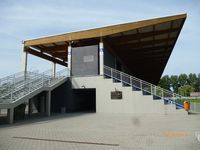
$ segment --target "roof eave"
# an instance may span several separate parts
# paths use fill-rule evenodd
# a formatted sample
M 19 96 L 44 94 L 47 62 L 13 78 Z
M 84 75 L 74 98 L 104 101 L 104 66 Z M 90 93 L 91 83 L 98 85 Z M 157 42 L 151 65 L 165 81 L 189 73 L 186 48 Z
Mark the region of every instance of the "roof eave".
M 25 46 L 31 46 L 45 44 L 61 42 L 66 41 L 64 42 L 69 42 L 75 40 L 85 39 L 103 37 L 109 35 L 110 35 L 123 32 L 140 28 L 153 25 L 167 22 L 179 19 L 185 19 L 187 16 L 187 14 L 181 14 L 179 15 L 171 16 L 146 20 L 135 22 L 121 24 L 110 26 L 99 28 L 87 30 L 77 32 L 73 32 L 59 35 L 51 36 L 40 38 L 29 40 L 25 40 L 24 43 Z

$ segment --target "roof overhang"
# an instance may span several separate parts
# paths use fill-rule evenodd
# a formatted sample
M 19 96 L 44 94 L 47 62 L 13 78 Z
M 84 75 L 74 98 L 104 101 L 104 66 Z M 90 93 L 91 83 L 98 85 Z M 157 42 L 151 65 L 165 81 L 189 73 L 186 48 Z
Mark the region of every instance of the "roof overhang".
M 54 62 L 62 65 L 67 66 L 67 54 L 69 42 L 73 47 L 75 47 L 98 44 L 100 40 L 103 40 L 107 49 L 112 53 L 118 57 L 124 65 L 126 65 L 130 72 L 137 77 L 144 79 L 148 81 L 157 84 L 163 72 L 171 53 L 176 42 L 183 25 L 186 18 L 186 14 L 165 17 L 141 21 L 122 24 L 87 30 L 46 37 L 29 40 L 24 41 L 24 50 L 32 54 L 37 56 Z

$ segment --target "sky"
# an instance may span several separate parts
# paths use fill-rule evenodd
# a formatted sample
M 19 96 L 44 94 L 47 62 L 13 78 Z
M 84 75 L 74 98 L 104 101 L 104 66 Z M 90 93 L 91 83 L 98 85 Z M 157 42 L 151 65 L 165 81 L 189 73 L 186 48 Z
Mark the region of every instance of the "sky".
M 199 46 L 200 38 L 200 0 L 129 0 L 51 0 L 0 0 L 0 78 L 21 71 L 23 67 L 21 62 L 22 54 L 22 41 L 29 39 L 38 38 L 38 37 L 52 35 L 98 27 L 141 20 L 180 14 L 187 13 L 187 18 L 183 28 L 169 60 L 165 69 L 163 75 L 171 75 L 185 73 L 187 74 L 192 73 L 200 73 L 200 50 Z M 28 70 L 32 71 L 35 70 L 46 70 L 52 66 L 52 63 L 34 56 L 29 55 L 28 60 Z

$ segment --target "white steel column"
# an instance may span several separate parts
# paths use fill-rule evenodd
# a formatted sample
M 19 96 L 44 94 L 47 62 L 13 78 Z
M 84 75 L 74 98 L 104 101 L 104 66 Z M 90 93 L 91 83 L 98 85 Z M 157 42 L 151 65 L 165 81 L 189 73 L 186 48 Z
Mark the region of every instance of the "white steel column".
M 26 74 L 27 72 L 27 64 L 28 58 L 28 54 L 29 53 L 25 52 L 25 61 L 24 70 Z
M 28 53 L 24 51 L 24 45 L 23 48 L 21 52 L 21 70 L 25 72 L 27 72 L 27 65 L 28 57 Z
M 71 75 L 71 51 L 72 47 L 71 49 L 71 44 L 69 44 L 68 49 L 68 67 L 70 75 Z
M 103 42 L 100 42 L 99 45 L 99 74 L 102 75 L 103 75 L 104 69 L 104 47 Z
M 27 66 L 28 56 L 28 52 L 24 52 L 23 50 L 22 57 L 22 70 L 24 73 L 24 79 L 26 82 L 27 76 Z
M 56 63 L 53 62 L 52 65 L 52 77 L 55 78 L 56 76 Z

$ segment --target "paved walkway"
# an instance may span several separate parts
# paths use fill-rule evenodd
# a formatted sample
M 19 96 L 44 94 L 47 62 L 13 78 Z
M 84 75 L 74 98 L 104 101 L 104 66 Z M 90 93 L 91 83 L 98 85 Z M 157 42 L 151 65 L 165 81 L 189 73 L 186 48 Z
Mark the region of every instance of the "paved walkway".
M 185 116 L 187 115 L 147 116 L 115 115 L 106 114 L 84 113 L 76 113 L 70 114 L 59 115 L 48 118 L 30 120 L 22 123 L 16 123 L 13 125 L 0 125 L 0 150 L 71 150 L 69 149 L 78 150 L 126 150 L 190 150 L 200 150 L 200 144 L 195 137 L 195 132 L 200 132 L 200 115 L 193 115 Z

